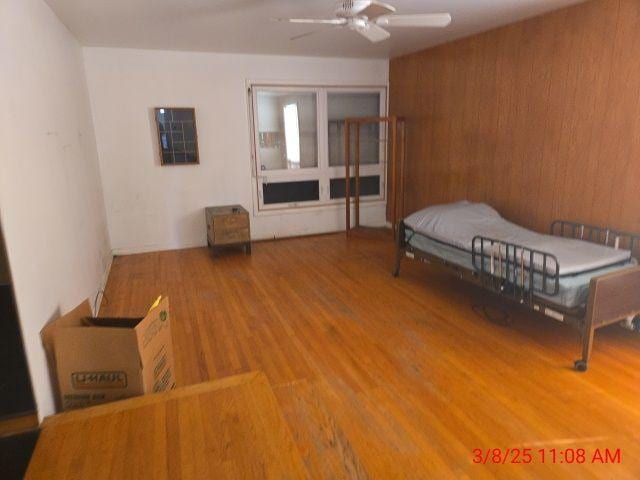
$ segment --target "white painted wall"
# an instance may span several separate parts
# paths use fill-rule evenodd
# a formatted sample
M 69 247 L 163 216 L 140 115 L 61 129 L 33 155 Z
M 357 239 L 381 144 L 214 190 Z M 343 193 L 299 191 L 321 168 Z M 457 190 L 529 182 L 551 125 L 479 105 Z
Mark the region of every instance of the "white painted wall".
M 77 42 L 42 0 L 1 0 L 0 5 L 0 180 L 0 214 L 7 246 L 26 352 L 40 417 L 53 413 L 54 407 L 47 366 L 39 334 L 40 329 L 53 316 L 72 308 L 88 297 L 95 297 L 107 270 L 111 257 L 93 127 L 83 66 L 82 52 Z
M 321 207 L 293 212 L 257 213 L 253 211 L 253 190 L 246 84 L 246 80 L 335 85 L 387 85 L 389 63 L 385 60 L 366 60 L 200 53 L 94 48 L 84 48 L 84 54 L 103 183 L 111 243 L 115 253 L 125 253 L 197 246 L 206 244 L 203 208 L 209 205 L 239 203 L 252 212 L 251 225 L 253 238 L 269 238 L 340 230 L 344 228 L 343 207 Z M 195 106 L 199 140 L 200 166 L 160 166 L 152 109 L 159 106 Z M 362 223 L 384 225 L 384 204 L 363 206 Z

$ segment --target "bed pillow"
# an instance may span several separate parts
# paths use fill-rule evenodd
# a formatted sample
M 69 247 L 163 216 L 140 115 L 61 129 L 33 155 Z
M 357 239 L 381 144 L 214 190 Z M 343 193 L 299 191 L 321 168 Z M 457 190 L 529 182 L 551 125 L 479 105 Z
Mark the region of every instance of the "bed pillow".
M 413 213 L 404 219 L 404 223 L 416 231 L 436 239 L 445 240 L 460 236 L 460 226 L 467 226 L 469 231 L 460 241 L 460 246 L 466 248 L 470 247 L 468 244 L 478 228 L 502 219 L 499 213 L 489 205 L 482 203 L 473 203 L 466 200 L 458 202 L 431 206 Z

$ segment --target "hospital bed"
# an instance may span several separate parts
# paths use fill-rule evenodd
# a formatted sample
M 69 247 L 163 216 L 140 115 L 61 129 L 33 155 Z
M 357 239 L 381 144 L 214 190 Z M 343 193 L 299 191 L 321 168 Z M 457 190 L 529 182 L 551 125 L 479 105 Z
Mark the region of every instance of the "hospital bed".
M 579 371 L 586 371 L 592 348 L 594 332 L 598 328 L 625 320 L 632 321 L 640 312 L 640 268 L 636 257 L 640 252 L 640 235 L 566 221 L 553 221 L 549 235 L 537 233 L 507 221 L 487 204 L 463 202 L 431 206 L 407 217 L 399 223 L 395 276 L 399 275 L 401 259 L 407 257 L 429 263 L 436 263 L 446 266 L 462 278 L 547 316 L 576 327 L 582 336 L 582 357 L 574 362 L 574 368 Z

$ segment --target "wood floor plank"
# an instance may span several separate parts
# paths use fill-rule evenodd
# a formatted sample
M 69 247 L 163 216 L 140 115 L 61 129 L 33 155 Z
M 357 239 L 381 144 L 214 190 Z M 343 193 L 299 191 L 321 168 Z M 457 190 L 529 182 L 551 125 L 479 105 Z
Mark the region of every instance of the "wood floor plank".
M 101 313 L 107 315 L 142 314 L 159 293 L 170 297 L 178 384 L 186 385 L 261 369 L 270 382 L 306 468 L 313 478 L 633 478 L 640 470 L 640 402 L 640 337 L 615 325 L 598 331 L 589 372 L 580 375 L 570 368 L 580 349 L 576 332 L 557 322 L 509 307 L 512 326 L 502 327 L 474 314 L 472 305 L 496 302 L 485 293 L 426 266 L 405 262 L 400 278 L 390 276 L 394 247 L 387 234 L 356 232 L 348 239 L 342 234 L 255 243 L 252 256 L 232 252 L 213 258 L 207 249 L 201 248 L 118 257 L 114 260 Z M 620 448 L 623 456 L 621 465 L 566 464 L 535 461 L 529 465 L 477 465 L 472 462 L 474 448 L 526 448 Z M 178 409 L 166 415 L 166 429 L 195 428 L 204 439 L 215 433 L 234 436 L 228 426 L 196 421 Z M 187 461 L 197 444 L 184 444 L 182 453 L 163 468 L 170 475 Z M 218 471 L 237 474 L 224 460 L 224 452 L 209 452 Z M 206 466 L 195 464 L 188 466 L 195 476 Z
M 125 400 L 52 417 L 45 421 L 26 475 L 26 479 L 156 479 L 175 478 L 194 479 L 253 478 L 257 479 L 310 478 L 285 422 L 274 394 L 264 374 L 258 372 L 176 389 L 172 391 Z

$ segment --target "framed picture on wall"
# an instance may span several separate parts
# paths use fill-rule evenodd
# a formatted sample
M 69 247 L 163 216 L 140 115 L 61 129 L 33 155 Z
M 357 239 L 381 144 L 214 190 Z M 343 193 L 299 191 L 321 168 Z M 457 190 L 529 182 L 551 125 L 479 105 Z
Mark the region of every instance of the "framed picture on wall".
M 159 107 L 155 109 L 155 118 L 157 126 L 161 165 L 186 165 L 199 163 L 195 109 L 191 108 Z

